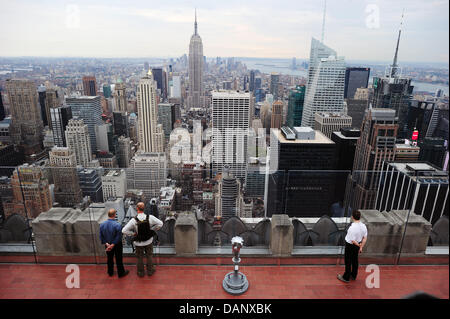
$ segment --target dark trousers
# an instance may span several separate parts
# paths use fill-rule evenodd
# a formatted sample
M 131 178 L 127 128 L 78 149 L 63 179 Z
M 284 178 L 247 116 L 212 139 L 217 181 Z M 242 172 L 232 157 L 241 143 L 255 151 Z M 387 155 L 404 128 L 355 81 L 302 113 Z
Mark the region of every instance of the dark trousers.
M 344 257 L 345 263 L 345 272 L 343 276 L 344 280 L 350 280 L 350 276 L 351 276 L 355 279 L 356 279 L 358 271 L 358 263 L 359 247 L 353 244 L 350 244 L 346 242 L 345 249 Z
M 146 258 L 146 264 L 148 273 L 154 270 L 154 266 L 152 262 L 153 247 L 153 243 L 149 245 L 145 246 L 135 246 L 137 259 L 137 273 L 143 275 L 144 273 L 144 254 Z
M 123 264 L 123 246 L 121 241 L 120 243 L 116 244 L 111 250 L 106 252 L 107 256 L 107 258 L 108 274 L 112 276 L 114 271 L 114 256 L 115 256 L 118 275 L 119 277 L 123 275 L 125 271 Z

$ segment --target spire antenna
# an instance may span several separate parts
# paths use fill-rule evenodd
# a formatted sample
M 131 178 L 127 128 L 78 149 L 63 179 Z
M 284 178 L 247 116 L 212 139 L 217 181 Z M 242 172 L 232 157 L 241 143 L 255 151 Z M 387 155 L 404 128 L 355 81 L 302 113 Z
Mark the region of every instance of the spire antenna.
M 195 33 L 193 34 L 197 35 L 198 34 L 197 31 L 197 20 L 196 7 L 195 10 L 195 21 L 194 25 L 195 29 Z
M 326 8 L 326 0 L 324 0 L 324 6 L 323 17 L 322 30 L 321 41 L 323 44 L 324 40 L 324 36 L 325 26 Z
M 401 19 L 399 30 L 399 32 L 397 42 L 393 63 L 391 67 L 391 72 L 390 76 L 393 77 L 396 75 L 399 68 L 397 64 L 398 54 L 399 45 L 402 27 L 403 23 L 404 13 L 405 10 L 403 8 Z

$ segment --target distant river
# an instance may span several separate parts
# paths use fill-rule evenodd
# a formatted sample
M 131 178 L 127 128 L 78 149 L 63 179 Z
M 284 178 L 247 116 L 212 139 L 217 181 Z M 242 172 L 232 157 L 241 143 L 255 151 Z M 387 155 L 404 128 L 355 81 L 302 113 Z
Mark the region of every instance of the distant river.
M 307 77 L 307 70 L 292 70 L 290 67 L 292 60 L 290 59 L 283 59 L 261 58 L 236 58 L 236 60 L 240 61 L 246 65 L 248 69 L 256 69 L 263 73 L 269 74 L 273 72 L 287 75 L 300 76 Z M 414 91 L 424 91 L 432 93 L 435 93 L 437 89 L 442 89 L 445 95 L 449 95 L 449 86 L 441 84 L 433 84 L 429 83 L 417 82 L 412 81 L 412 85 L 414 85 Z M 297 60 L 297 66 L 303 62 L 301 60 Z M 371 79 L 369 82 L 371 83 Z

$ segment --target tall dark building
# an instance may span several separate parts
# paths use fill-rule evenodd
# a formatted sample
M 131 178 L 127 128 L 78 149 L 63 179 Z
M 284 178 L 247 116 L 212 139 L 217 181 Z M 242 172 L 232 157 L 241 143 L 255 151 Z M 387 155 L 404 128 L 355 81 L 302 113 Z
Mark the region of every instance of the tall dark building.
M 350 175 L 347 182 L 345 200 L 345 206 L 351 209 L 373 209 L 375 204 L 376 192 L 379 180 L 379 175 L 383 162 L 388 161 L 393 161 L 395 157 L 395 145 L 398 128 L 397 119 L 395 115 L 395 111 L 391 109 L 369 109 L 365 116 L 361 129 L 361 136 L 357 142 L 352 175 Z
M 360 130 L 356 128 L 341 128 L 339 132 L 332 132 L 331 140 L 336 143 L 336 160 L 337 158 L 336 166 L 336 170 L 340 170 L 351 171 L 353 167 L 355 154 L 356 150 L 356 145 L 361 134 Z
M 15 149 L 14 145 L 11 144 L 7 145 L 2 145 L 0 142 L 0 176 L 11 176 L 16 166 L 22 165 L 25 159 L 23 153 Z M 1 207 L 1 202 L 0 205 Z
M 449 212 L 448 202 L 449 200 L 448 195 L 449 189 L 448 176 L 447 172 L 441 171 L 426 163 L 420 163 L 416 162 L 412 163 L 390 163 L 384 162 L 382 170 L 380 180 L 377 191 L 377 198 L 375 208 L 380 211 L 403 210 L 410 210 L 416 214 L 422 216 L 433 224 L 444 215 L 448 216 Z
M 5 118 L 6 114 L 3 103 L 1 89 L 0 92 L 0 121 L 1 121 Z
M 281 76 L 277 73 L 272 73 L 270 76 L 270 94 L 272 94 L 275 102 L 278 98 L 278 92 L 279 76 Z
M 249 88 L 249 91 L 252 92 L 255 90 L 255 72 L 254 70 L 250 70 Z
M 180 104 L 178 103 L 171 103 L 172 105 L 171 115 L 172 119 L 172 124 L 174 124 L 177 120 L 181 119 L 181 115 Z M 172 128 L 173 130 L 173 127 Z
M 444 168 L 443 167 L 447 149 L 446 144 L 444 139 L 436 137 L 435 138 L 431 137 L 432 138 L 425 138 L 417 143 L 420 148 L 419 160 L 428 162 L 434 165 L 440 169 Z
M 370 68 L 354 67 L 346 67 L 345 80 L 344 98 L 349 98 L 353 99 L 357 88 L 367 88 L 369 79 L 370 72 Z
M 126 112 L 113 112 L 113 121 L 114 135 L 118 136 L 122 136 L 129 137 L 129 130 L 128 113 Z
M 96 80 L 95 76 L 85 76 L 82 78 L 83 86 L 83 94 L 86 96 L 96 96 L 97 94 L 97 87 Z
M 326 214 L 329 215 L 335 192 L 335 174 L 330 171 L 335 169 L 335 143 L 320 132 L 307 127 L 297 127 L 293 129 L 283 127 L 280 129 L 271 129 L 270 172 L 268 179 L 267 208 L 267 217 L 276 214 L 286 214 L 292 217 L 320 217 Z
M 68 106 L 63 106 L 59 107 L 50 109 L 50 114 L 52 126 L 53 137 L 55 146 L 63 147 L 67 146 L 66 142 L 65 131 L 69 121 L 72 117 L 72 109 Z
M 339 132 L 333 132 L 331 136 L 331 140 L 336 143 L 336 170 L 340 172 L 336 172 L 336 186 L 335 197 L 334 202 L 343 202 L 345 194 L 346 181 L 353 167 L 356 149 L 357 142 L 360 136 L 360 130 L 356 128 L 341 128 Z
M 38 87 L 38 95 L 39 103 L 41 114 L 42 119 L 44 127 L 47 126 L 48 126 L 47 113 L 45 99 L 46 101 L 46 87 L 43 85 L 42 85 Z
M 407 121 L 407 126 L 405 132 L 405 137 L 410 139 L 414 130 L 417 129 L 419 134 L 418 137 L 419 141 L 427 137 L 432 137 L 434 129 L 432 122 L 433 113 L 436 106 L 436 103 L 433 101 L 422 101 L 415 99 L 411 101 L 409 107 Z
M 368 106 L 368 100 L 354 99 L 347 98 L 345 102 L 347 107 L 347 115 L 351 117 L 352 119 L 352 126 L 358 128 L 360 128 L 364 118 L 365 112 Z
M 295 89 L 290 90 L 288 104 L 288 108 L 287 121 L 286 125 L 290 127 L 294 127 L 301 126 L 302 117 L 303 109 L 305 94 L 306 87 L 303 85 L 297 85 Z
M 409 105 L 412 99 L 413 86 L 411 84 L 411 78 L 403 77 L 399 73 L 400 68 L 397 64 L 397 60 L 401 31 L 399 30 L 398 40 L 393 62 L 388 71 L 384 77 L 373 77 L 373 94 L 370 100 L 371 108 L 386 108 L 395 110 L 398 118 L 398 124 L 399 128 L 398 137 L 403 138 L 408 137 L 406 136 L 407 128 L 407 120 Z
M 102 182 L 101 178 L 96 170 L 88 168 L 86 169 L 78 165 L 77 170 L 77 174 L 79 179 L 79 183 L 82 193 L 83 197 L 88 196 L 92 202 L 103 202 L 103 197 Z
M 161 93 L 162 97 L 166 98 L 167 96 L 166 84 L 165 75 L 165 71 L 161 68 L 152 68 L 153 77 L 157 84 L 157 89 L 159 89 Z

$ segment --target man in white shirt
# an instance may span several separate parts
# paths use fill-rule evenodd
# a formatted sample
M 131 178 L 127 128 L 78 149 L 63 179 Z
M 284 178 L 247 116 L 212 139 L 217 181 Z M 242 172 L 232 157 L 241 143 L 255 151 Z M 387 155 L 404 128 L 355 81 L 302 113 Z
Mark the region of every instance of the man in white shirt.
M 125 235 L 134 236 L 134 245 L 136 249 L 137 263 L 137 273 L 139 277 L 144 277 L 144 267 L 143 258 L 145 253 L 147 260 L 147 275 L 150 276 L 155 272 L 155 268 L 152 262 L 153 244 L 153 237 L 157 234 L 154 232 L 158 230 L 163 226 L 163 222 L 154 216 L 145 214 L 144 211 L 145 207 L 144 203 L 141 202 L 137 204 L 137 216 L 129 221 L 122 231 Z
M 360 211 L 356 210 L 352 212 L 352 220 L 353 222 L 349 228 L 346 235 L 345 240 L 346 243 L 344 256 L 345 262 L 345 271 L 344 275 L 337 274 L 337 278 L 342 281 L 347 283 L 351 280 L 349 279 L 356 280 L 357 275 L 358 271 L 358 254 L 361 253 L 366 242 L 367 238 L 367 228 L 360 220 L 361 215 Z

